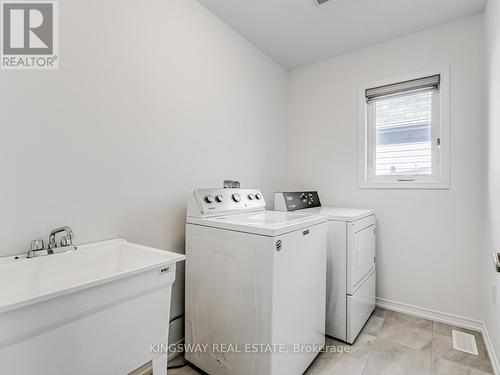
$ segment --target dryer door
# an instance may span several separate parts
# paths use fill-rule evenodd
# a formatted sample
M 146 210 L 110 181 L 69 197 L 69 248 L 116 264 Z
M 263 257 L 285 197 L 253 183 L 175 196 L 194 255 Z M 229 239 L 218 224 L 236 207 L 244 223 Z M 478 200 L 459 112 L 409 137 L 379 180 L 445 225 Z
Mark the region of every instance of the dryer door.
M 348 294 L 353 295 L 361 285 L 364 280 L 375 267 L 375 217 L 371 216 L 349 224 L 348 233 Z

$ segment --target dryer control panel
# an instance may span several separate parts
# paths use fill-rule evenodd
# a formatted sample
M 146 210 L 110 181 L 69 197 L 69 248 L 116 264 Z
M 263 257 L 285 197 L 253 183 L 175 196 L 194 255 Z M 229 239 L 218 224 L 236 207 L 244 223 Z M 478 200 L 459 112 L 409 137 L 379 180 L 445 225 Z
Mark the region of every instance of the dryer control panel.
M 293 211 L 311 208 L 321 207 L 319 196 L 317 191 L 307 191 L 303 192 L 279 192 L 275 193 L 275 210 L 280 211 Z

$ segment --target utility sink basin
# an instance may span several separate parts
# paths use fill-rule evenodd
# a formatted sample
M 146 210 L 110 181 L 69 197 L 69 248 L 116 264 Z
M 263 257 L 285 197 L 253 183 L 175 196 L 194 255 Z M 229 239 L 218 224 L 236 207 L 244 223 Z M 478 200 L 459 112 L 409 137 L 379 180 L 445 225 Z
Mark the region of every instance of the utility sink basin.
M 154 344 L 167 345 L 171 290 L 175 277 L 176 263 L 185 259 L 184 255 L 129 243 L 125 240 L 112 240 L 79 246 L 77 250 L 35 258 L 15 257 L 0 258 L 0 374 L 70 374 L 74 375 L 95 374 L 125 374 L 152 360 L 155 372 L 165 374 L 167 355 L 150 350 Z

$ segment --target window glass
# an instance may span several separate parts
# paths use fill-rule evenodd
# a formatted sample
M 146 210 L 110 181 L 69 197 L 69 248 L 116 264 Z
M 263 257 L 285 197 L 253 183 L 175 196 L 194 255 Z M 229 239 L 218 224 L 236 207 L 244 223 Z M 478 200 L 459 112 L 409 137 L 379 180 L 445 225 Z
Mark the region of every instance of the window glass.
M 416 92 L 390 97 L 380 98 L 374 102 L 375 118 L 375 175 L 380 176 L 398 175 L 403 176 L 421 176 L 432 175 L 432 110 L 433 90 L 421 92 Z

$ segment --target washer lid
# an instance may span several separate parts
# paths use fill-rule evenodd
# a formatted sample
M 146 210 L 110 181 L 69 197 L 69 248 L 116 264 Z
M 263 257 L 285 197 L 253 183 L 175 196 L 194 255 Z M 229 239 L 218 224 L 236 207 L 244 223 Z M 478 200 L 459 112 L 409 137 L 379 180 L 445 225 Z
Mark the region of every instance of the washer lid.
M 208 218 L 201 218 L 187 217 L 187 223 L 200 225 L 224 229 L 273 237 L 277 236 L 324 222 L 328 219 L 325 216 L 314 213 L 295 213 L 272 211 L 267 210 L 259 212 L 238 214 Z

